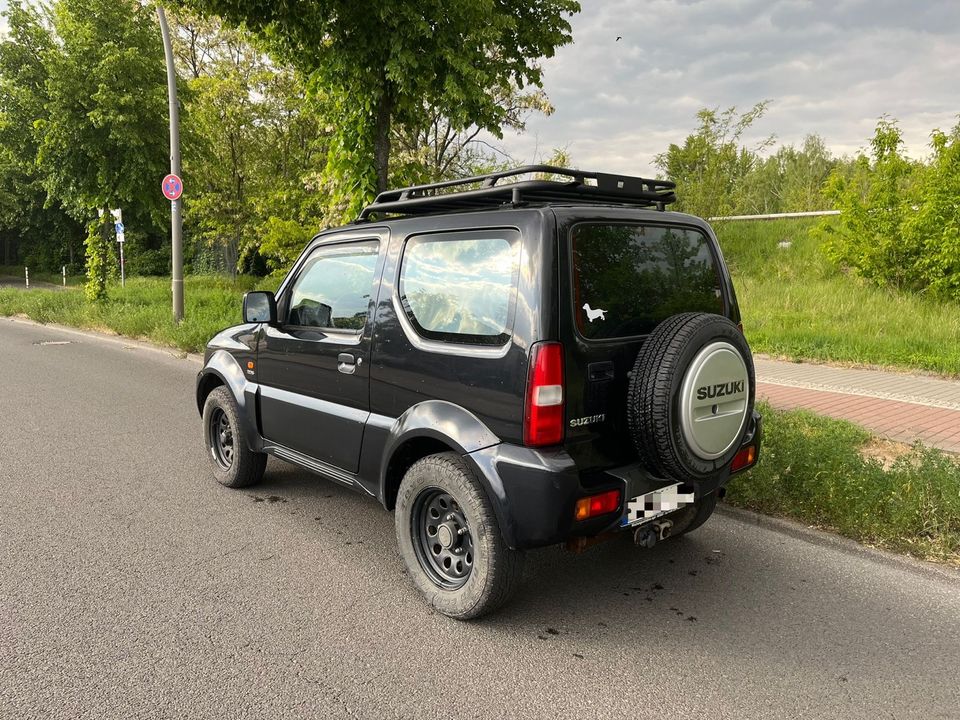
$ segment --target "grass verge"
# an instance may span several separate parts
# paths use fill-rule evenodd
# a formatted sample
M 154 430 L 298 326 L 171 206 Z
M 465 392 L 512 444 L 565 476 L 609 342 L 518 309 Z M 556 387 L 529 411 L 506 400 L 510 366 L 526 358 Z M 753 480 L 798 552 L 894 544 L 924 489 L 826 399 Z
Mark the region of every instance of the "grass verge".
M 789 358 L 918 369 L 954 376 L 960 375 L 960 305 L 876 287 L 840 271 L 826 260 L 820 251 L 820 242 L 809 233 L 818 220 L 793 220 L 720 222 L 714 225 L 734 278 L 748 339 L 754 351 Z
M 730 481 L 726 498 L 727 503 L 769 515 L 787 517 L 835 532 L 862 542 L 926 559 L 960 566 L 960 464 L 950 455 L 917 445 L 887 463 L 869 453 L 874 438 L 870 433 L 849 422 L 826 418 L 806 411 L 780 411 L 763 404 L 765 434 L 761 460 L 753 470 Z
M 22 314 L 42 323 L 53 323 L 112 332 L 192 352 L 201 351 L 209 339 L 218 331 L 241 321 L 241 303 L 243 292 L 258 288 L 276 290 L 276 280 L 246 277 L 240 277 L 235 280 L 218 277 L 191 276 L 185 279 L 185 321 L 178 325 L 173 322 L 169 279 L 155 278 L 130 278 L 123 289 L 116 285 L 110 285 L 108 300 L 98 303 L 87 302 L 81 288 L 54 290 L 0 288 L 0 316 Z

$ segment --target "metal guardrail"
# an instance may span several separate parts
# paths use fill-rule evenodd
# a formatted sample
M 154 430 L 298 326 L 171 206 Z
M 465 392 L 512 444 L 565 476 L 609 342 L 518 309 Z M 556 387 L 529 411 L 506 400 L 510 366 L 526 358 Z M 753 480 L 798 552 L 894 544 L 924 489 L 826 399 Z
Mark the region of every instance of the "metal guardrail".
M 824 211 L 810 211 L 769 214 L 725 216 L 713 217 L 707 218 L 709 222 L 718 221 L 765 220 L 827 216 L 841 215 L 841 211 L 837 210 L 826 210 Z

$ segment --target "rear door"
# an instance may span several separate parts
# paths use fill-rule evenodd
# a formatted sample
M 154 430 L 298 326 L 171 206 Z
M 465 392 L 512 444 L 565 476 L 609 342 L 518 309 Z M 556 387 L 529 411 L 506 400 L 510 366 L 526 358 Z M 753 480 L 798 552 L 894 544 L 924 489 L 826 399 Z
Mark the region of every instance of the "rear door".
M 611 216 L 593 219 L 571 216 L 558 223 L 561 264 L 561 335 L 566 351 L 567 415 L 567 449 L 583 470 L 611 468 L 636 461 L 636 455 L 628 432 L 626 406 L 629 376 L 637 355 L 649 332 L 662 320 L 677 313 L 695 311 L 731 315 L 731 294 L 715 242 L 703 229 L 694 225 L 672 224 L 660 214 L 612 211 Z
M 320 245 L 310 252 L 278 299 L 279 327 L 265 326 L 258 348 L 257 372 L 260 385 L 260 418 L 264 439 L 280 446 L 278 456 L 287 448 L 352 473 L 357 472 L 364 429 L 369 413 L 369 367 L 372 317 L 385 238 L 361 237 Z

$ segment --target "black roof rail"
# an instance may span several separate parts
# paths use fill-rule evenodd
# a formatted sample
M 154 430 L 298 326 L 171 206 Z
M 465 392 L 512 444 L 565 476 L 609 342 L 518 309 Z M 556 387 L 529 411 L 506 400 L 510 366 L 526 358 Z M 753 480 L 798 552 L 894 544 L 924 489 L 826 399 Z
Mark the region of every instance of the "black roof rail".
M 423 215 L 445 212 L 484 209 L 510 204 L 517 206 L 523 203 L 556 203 L 615 204 L 644 207 L 655 207 L 660 210 L 676 200 L 674 182 L 622 175 L 576 170 L 546 165 L 526 165 L 515 169 L 460 179 L 421 185 L 381 192 L 372 203 L 361 211 L 357 221 L 368 220 L 372 214 Z M 533 173 L 569 177 L 570 181 L 539 179 L 514 181 L 498 184 L 499 181 Z

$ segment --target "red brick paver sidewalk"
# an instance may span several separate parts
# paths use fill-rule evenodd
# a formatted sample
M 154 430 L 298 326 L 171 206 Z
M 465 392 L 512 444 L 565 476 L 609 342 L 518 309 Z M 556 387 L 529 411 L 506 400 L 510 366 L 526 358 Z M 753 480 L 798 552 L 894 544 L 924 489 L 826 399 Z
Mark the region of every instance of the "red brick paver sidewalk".
M 757 385 L 757 396 L 768 400 L 775 407 L 785 409 L 804 408 L 820 414 L 852 421 L 888 439 L 909 443 L 920 439 L 924 444 L 960 454 L 960 411 L 907 402 L 835 392 L 764 383 L 760 380 Z
M 773 406 L 786 409 L 803 408 L 825 415 L 849 420 L 892 440 L 910 443 L 919 440 L 928 445 L 960 454 L 960 381 L 939 377 L 874 369 L 846 368 L 808 363 L 783 362 L 758 355 L 755 359 L 758 387 L 758 397 L 767 399 Z

